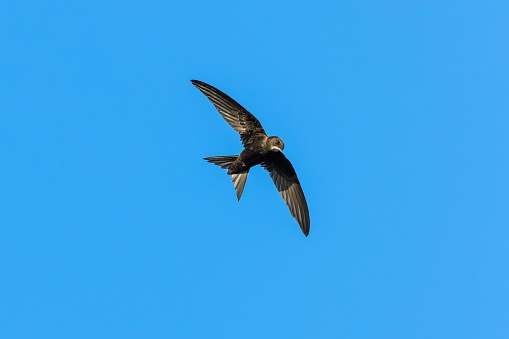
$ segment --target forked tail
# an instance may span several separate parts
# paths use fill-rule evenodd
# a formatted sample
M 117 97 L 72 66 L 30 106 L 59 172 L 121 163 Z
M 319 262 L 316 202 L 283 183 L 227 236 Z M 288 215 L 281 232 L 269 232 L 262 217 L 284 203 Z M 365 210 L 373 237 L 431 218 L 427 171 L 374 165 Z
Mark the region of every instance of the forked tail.
M 234 187 L 237 191 L 237 197 L 239 201 L 240 199 L 250 170 L 246 170 L 248 171 L 230 175 L 232 176 L 231 181 L 234 182 Z M 203 158 L 208 162 L 219 166 L 223 169 L 228 169 L 232 163 L 236 160 L 238 156 L 218 156 L 214 157 Z

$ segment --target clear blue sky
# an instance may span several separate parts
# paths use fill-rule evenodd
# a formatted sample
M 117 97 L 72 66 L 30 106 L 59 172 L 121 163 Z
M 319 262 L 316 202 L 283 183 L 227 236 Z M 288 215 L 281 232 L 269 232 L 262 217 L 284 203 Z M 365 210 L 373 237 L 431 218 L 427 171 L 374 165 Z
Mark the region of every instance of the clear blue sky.
M 0 11 L 0 338 L 509 338 L 509 6 L 506 1 L 187 1 L 2 1 Z M 238 154 L 242 148 L 238 137 L 189 79 L 202 80 L 226 92 L 259 118 L 268 134 L 281 136 L 306 194 L 311 216 L 310 237 L 304 237 L 266 172 L 259 167 L 252 170 L 240 203 L 225 171 L 202 160 L 206 156 Z

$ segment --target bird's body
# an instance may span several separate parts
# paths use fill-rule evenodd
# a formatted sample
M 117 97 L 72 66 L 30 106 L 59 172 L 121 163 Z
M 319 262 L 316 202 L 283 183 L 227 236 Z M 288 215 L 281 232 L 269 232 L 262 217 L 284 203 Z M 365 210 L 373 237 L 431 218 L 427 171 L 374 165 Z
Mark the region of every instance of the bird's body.
M 251 142 L 247 145 L 237 158 L 228 169 L 228 175 L 240 173 L 247 170 L 252 167 L 261 164 L 264 160 L 269 152 L 272 152 L 272 148 L 277 140 L 274 138 L 280 139 L 276 137 L 269 137 L 263 134 L 257 134 L 251 138 Z
M 257 119 L 234 100 L 219 90 L 201 81 L 190 80 L 213 104 L 226 121 L 240 134 L 244 149 L 239 155 L 210 157 L 204 159 L 228 170 L 227 174 L 232 176 L 232 180 L 237 191 L 237 198 L 240 200 L 251 166 L 261 165 L 268 171 L 278 190 L 288 206 L 293 217 L 296 218 L 304 234 L 308 235 L 310 225 L 308 207 L 301 187 L 294 169 L 291 164 L 281 152 L 284 148 L 284 143 L 279 137 L 266 135 L 265 131 Z
M 227 175 L 237 174 L 250 169 L 250 168 L 259 164 L 263 161 L 264 156 L 267 152 L 265 147 L 266 143 L 267 136 L 260 134 L 256 136 L 254 141 L 244 148 L 237 158 L 228 169 Z

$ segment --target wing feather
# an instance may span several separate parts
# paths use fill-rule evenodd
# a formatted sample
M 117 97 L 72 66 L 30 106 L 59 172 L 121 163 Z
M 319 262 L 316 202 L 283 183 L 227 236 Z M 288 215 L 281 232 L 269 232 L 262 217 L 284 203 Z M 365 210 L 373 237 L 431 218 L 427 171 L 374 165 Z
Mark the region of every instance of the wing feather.
M 221 115 L 232 128 L 240 134 L 243 145 L 245 146 L 249 143 L 249 139 L 255 134 L 259 133 L 266 134 L 261 124 L 258 119 L 239 104 L 235 100 L 216 88 L 203 82 L 196 80 L 191 80 L 192 84 L 196 87 L 210 100 Z
M 282 152 L 269 152 L 265 161 L 261 164 L 269 173 L 278 191 L 288 207 L 292 216 L 296 219 L 300 226 L 303 233 L 308 236 L 310 228 L 310 222 L 308 206 L 301 186 L 294 169 L 291 164 Z

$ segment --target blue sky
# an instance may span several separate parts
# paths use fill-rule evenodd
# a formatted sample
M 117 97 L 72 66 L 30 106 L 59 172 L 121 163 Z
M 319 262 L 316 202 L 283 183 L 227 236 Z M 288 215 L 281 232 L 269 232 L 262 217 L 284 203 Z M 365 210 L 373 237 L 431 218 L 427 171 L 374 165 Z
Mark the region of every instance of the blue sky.
M 196 1 L 190 2 L 136 1 L 5 1 L 0 4 L 0 251 L 0 338 L 509 338 L 509 211 L 509 95 L 509 6 L 504 1 L 306 1 Z M 203 80 L 230 95 L 259 118 L 268 134 L 281 137 L 306 194 L 311 216 L 311 232 L 305 239 L 264 169 L 253 168 L 240 203 L 225 171 L 203 161 L 202 157 L 240 153 L 240 139 L 189 79 Z

